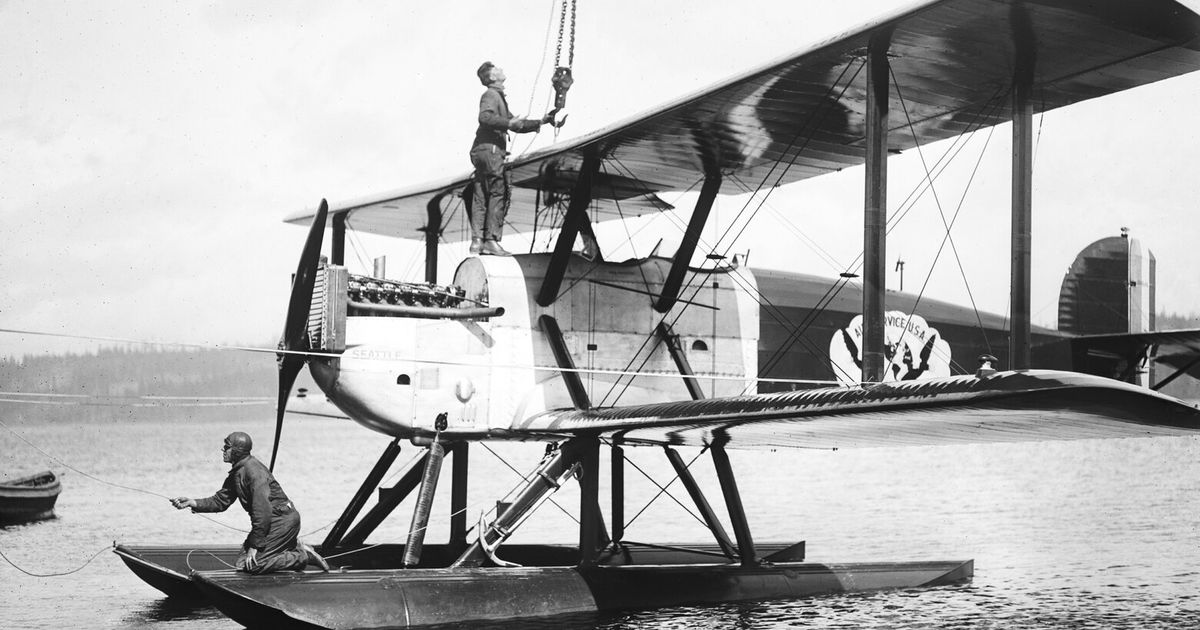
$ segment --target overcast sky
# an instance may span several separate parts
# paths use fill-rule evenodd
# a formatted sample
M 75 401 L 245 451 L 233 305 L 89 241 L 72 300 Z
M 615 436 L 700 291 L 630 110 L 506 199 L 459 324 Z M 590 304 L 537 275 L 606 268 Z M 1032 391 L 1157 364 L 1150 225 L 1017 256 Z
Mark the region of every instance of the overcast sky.
M 320 201 L 355 198 L 465 172 L 480 89 L 473 71 L 486 58 L 507 69 L 509 102 L 517 113 L 545 111 L 557 21 L 546 37 L 557 1 L 421 3 L 379 2 L 29 2 L 0 2 L 0 214 L 2 221 L 0 328 L 164 342 L 259 344 L 278 337 L 305 229 L 281 223 L 283 217 Z M 1033 319 L 1053 326 L 1061 276 L 1080 249 L 1127 226 L 1158 256 L 1159 309 L 1200 313 L 1200 232 L 1195 217 L 1200 196 L 1200 75 L 1191 75 L 1051 112 L 1035 120 Z M 562 138 L 585 133 L 861 24 L 893 6 L 894 2 L 727 2 L 580 0 L 570 120 Z M 905 290 L 918 290 L 929 274 L 928 295 L 967 304 L 967 286 L 981 309 L 1007 312 L 1010 129 L 998 126 L 981 157 L 983 134 L 967 147 L 953 173 L 938 181 L 938 198 L 947 214 L 957 208 L 977 159 L 981 164 L 953 232 L 959 259 L 949 249 L 932 265 L 943 231 L 932 199 L 916 208 L 889 240 L 888 260 L 906 260 Z M 774 194 L 737 251 L 751 251 L 750 264 L 835 276 L 862 251 L 862 168 L 789 186 Z M 95 347 L 78 340 L 0 333 L 0 356 Z M 910 150 L 890 162 L 889 205 L 893 210 L 922 179 L 920 156 Z M 368 240 L 349 260 L 389 255 L 389 276 L 420 278 L 421 268 L 408 249 Z M 643 241 L 679 242 L 675 224 L 660 221 L 644 229 Z M 721 200 L 709 234 L 722 230 L 743 201 Z M 927 161 L 945 149 L 934 144 L 924 151 Z M 615 250 L 613 233 L 604 233 L 601 242 Z M 666 196 L 686 208 L 691 198 Z M 543 132 L 536 147 L 554 140 Z

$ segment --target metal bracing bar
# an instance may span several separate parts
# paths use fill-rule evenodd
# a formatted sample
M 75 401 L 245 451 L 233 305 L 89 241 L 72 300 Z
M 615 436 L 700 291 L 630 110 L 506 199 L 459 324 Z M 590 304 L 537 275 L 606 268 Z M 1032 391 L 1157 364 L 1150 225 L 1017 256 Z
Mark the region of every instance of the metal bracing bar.
M 428 457 L 428 451 L 421 457 L 413 462 L 396 485 L 389 489 L 380 489 L 378 503 L 343 537 L 342 546 L 347 547 L 353 547 L 361 545 L 365 540 L 419 484 L 425 461 Z
M 1144 345 L 1141 350 L 1128 364 L 1126 368 L 1120 375 L 1118 380 L 1129 382 L 1135 375 L 1138 368 L 1146 358 L 1150 349 L 1150 345 Z
M 548 306 L 555 301 L 568 263 L 574 243 L 582 227 L 588 220 L 586 213 L 592 199 L 592 189 L 594 177 L 599 168 L 600 160 L 594 155 L 590 154 L 585 156 L 579 171 L 560 233 L 546 270 L 536 301 L 542 307 Z
M 737 552 L 711 506 L 680 456 L 677 451 L 666 445 L 664 450 L 677 475 L 687 490 L 692 500 L 698 508 L 705 523 L 714 536 L 723 553 L 728 557 L 732 559 L 737 557 Z
M 703 400 L 705 396 L 680 344 L 678 335 L 674 334 L 672 327 L 664 321 L 660 321 L 656 328 L 656 332 L 667 348 L 677 368 L 682 375 L 685 384 L 693 400 Z
M 554 354 L 559 367 L 563 369 L 560 373 L 566 385 L 570 396 L 575 407 L 582 410 L 591 408 L 590 400 L 579 374 L 575 369 L 575 365 L 556 320 L 552 316 L 543 314 L 539 318 L 539 326 L 546 336 Z
M 448 193 L 443 192 L 430 199 L 426 206 L 427 214 L 427 225 L 422 229 L 425 233 L 425 282 L 432 283 L 437 283 L 438 257 L 438 244 L 442 229 L 442 211 L 441 207 L 442 201 Z
M 404 554 L 403 566 L 407 568 L 416 567 L 419 563 L 428 523 L 444 457 L 445 451 L 439 440 L 435 438 L 428 448 L 428 454 L 425 460 L 420 488 L 413 514 Z
M 449 541 L 452 547 L 466 547 L 468 483 L 469 444 L 465 442 L 458 442 L 451 445 L 450 450 L 452 457 L 452 478 L 450 526 L 450 536 Z
M 1173 373 L 1168 377 L 1156 384 L 1152 385 L 1150 389 L 1157 391 L 1194 367 L 1200 362 L 1200 355 L 1198 355 L 1187 364 Z
M 579 478 L 580 492 L 580 528 L 579 532 L 580 566 L 594 565 L 601 549 L 604 532 L 603 521 L 599 506 L 599 439 L 594 437 L 579 438 L 582 452 Z
M 543 463 L 507 508 L 486 526 L 481 522 L 479 526 L 478 537 L 453 563 L 451 567 L 479 567 L 489 556 L 489 550 L 493 550 L 510 536 L 516 529 L 544 500 L 552 492 L 556 490 L 582 459 L 588 438 L 572 438 L 564 443 L 551 460 Z
M 710 173 L 706 177 L 681 243 L 676 253 L 662 289 L 662 294 L 654 305 L 655 310 L 661 313 L 667 312 L 675 305 L 684 277 L 697 246 L 716 196 L 721 187 L 721 177 L 719 173 Z
M 620 546 L 624 535 L 624 467 L 623 440 L 619 437 L 613 437 L 610 456 L 611 510 L 612 525 L 611 532 L 611 539 L 615 547 Z
M 321 546 L 323 550 L 327 551 L 336 547 L 354 519 L 358 516 L 372 492 L 377 488 L 380 481 L 394 462 L 401 450 L 399 438 L 395 438 L 384 450 L 379 459 L 344 510 L 342 514 L 327 535 Z
M 758 564 L 757 555 L 732 468 L 722 444 L 714 444 L 711 449 L 713 460 L 715 465 L 724 498 L 737 541 L 739 555 L 743 566 L 753 566 Z
M 331 264 L 338 265 L 344 265 L 344 256 L 346 236 L 346 223 L 349 212 L 341 212 L 333 215 L 332 222 L 332 226 L 333 230 L 331 246 Z
M 885 352 L 885 336 L 886 242 L 886 196 L 889 100 L 889 64 L 887 53 L 890 42 L 890 33 L 884 32 L 873 35 L 868 45 L 865 158 L 863 301 L 863 333 L 862 382 L 879 382 L 883 380 L 886 357 Z

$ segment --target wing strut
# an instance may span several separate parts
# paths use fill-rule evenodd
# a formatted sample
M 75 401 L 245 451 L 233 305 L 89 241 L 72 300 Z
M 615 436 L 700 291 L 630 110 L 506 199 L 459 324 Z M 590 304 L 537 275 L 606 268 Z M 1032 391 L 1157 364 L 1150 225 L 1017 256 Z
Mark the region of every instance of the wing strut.
M 1030 97 L 1035 58 L 1033 52 L 1037 46 L 1027 9 L 1020 3 L 1014 3 L 1011 9 L 1016 65 L 1013 78 L 1012 105 L 1012 159 L 1010 300 L 1011 328 L 1009 342 L 1009 369 L 1028 369 L 1031 365 L 1031 249 L 1032 211 L 1032 124 L 1033 104 Z
M 656 328 L 656 333 L 666 346 L 677 368 L 684 377 L 684 382 L 693 400 L 703 400 L 705 396 L 694 374 L 679 342 L 679 336 L 673 332 L 672 326 L 661 320 Z
M 655 310 L 661 313 L 669 311 L 675 304 L 684 276 L 695 250 L 716 196 L 720 189 L 722 178 L 718 172 L 706 177 L 681 244 L 676 253 L 663 287 L 663 292 L 654 305 Z
M 428 451 L 414 461 L 401 478 L 392 488 L 380 489 L 377 503 L 345 536 L 342 541 L 342 547 L 354 547 L 361 546 L 365 540 L 420 483 L 425 463 L 429 456 Z
M 874 35 L 869 42 L 867 68 L 865 182 L 864 219 L 863 310 L 863 340 L 861 380 L 865 382 L 879 382 L 883 380 L 886 359 L 884 346 L 885 342 L 886 223 L 886 190 L 889 95 L 889 64 L 887 53 L 890 43 L 890 32 L 885 31 Z
M 579 372 L 575 370 L 575 366 L 560 329 L 554 317 L 544 314 L 539 317 L 539 325 L 546 336 L 554 354 L 559 367 L 563 369 L 561 375 L 566 385 L 573 404 L 577 409 L 584 410 L 591 408 L 590 399 L 580 377 Z
M 425 256 L 426 260 L 425 271 L 425 282 L 432 283 L 437 283 L 438 253 L 438 245 L 442 230 L 443 215 L 441 205 L 444 198 L 448 195 L 450 191 L 445 191 L 432 197 L 426 206 L 427 216 L 427 222 L 423 230 L 425 234 Z
M 341 266 L 345 264 L 344 260 L 346 229 L 347 219 L 350 213 L 346 212 L 333 214 L 332 221 L 331 264 Z
M 582 162 L 560 233 L 544 277 L 542 286 L 537 297 L 537 303 L 542 307 L 548 306 L 555 301 L 567 266 L 573 245 L 582 227 L 588 221 L 586 211 L 592 200 L 592 190 L 594 177 L 599 167 L 600 161 L 595 155 L 589 153 Z

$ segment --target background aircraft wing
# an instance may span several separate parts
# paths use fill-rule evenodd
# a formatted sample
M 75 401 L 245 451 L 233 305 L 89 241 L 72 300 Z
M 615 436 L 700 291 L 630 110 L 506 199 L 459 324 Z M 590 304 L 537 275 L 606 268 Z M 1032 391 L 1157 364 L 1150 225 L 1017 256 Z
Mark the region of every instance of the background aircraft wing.
M 865 52 L 871 37 L 890 33 L 891 92 L 889 149 L 898 151 L 1010 121 L 1013 77 L 1020 67 L 1030 72 L 1035 114 L 1200 69 L 1200 16 L 1172 0 L 1105 1 L 1037 0 L 925 0 L 824 42 L 593 133 L 515 159 L 510 167 L 516 196 L 508 218 L 513 230 L 524 231 L 546 224 L 545 207 L 564 207 L 585 154 L 600 157 L 601 167 L 592 189 L 598 205 L 589 214 L 597 222 L 668 208 L 655 193 L 695 189 L 706 174 L 722 174 L 721 193 L 733 194 L 785 184 L 864 163 L 866 91 Z M 332 206 L 331 216 L 348 212 L 356 230 L 419 239 L 428 221 L 427 205 L 436 199 L 443 206 L 443 218 L 462 211 L 458 195 L 469 181 L 466 173 L 455 179 Z M 444 219 L 438 230 L 447 242 L 465 239 L 466 221 Z M 315 213 L 308 210 L 286 220 L 306 225 Z
M 762 395 L 589 410 L 560 410 L 537 415 L 511 428 L 514 434 L 561 436 L 588 434 L 619 437 L 631 444 L 698 446 L 718 442 L 744 449 L 784 447 L 822 449 L 1162 436 L 1200 434 L 1200 410 L 1177 399 L 1114 380 L 1074 373 L 1034 370 L 998 373 L 990 378 L 966 376 L 848 388 L 831 388 Z
M 1158 364 L 1168 366 L 1173 370 L 1188 369 L 1189 374 L 1200 375 L 1200 329 L 1184 329 L 1180 330 L 1086 335 L 1074 337 L 1069 340 L 1074 364 L 1090 373 L 1111 375 L 1114 379 L 1132 374 L 1131 369 L 1137 369 L 1143 358 L 1150 357 Z M 1160 372 L 1156 377 L 1162 379 L 1169 375 Z

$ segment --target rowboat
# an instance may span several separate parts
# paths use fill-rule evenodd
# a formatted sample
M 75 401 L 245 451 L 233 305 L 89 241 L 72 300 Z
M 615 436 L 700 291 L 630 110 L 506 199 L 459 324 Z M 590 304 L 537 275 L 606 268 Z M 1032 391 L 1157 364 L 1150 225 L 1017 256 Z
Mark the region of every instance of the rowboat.
M 0 524 L 12 524 L 39 520 L 53 517 L 56 500 L 61 491 L 61 483 L 54 472 L 48 470 L 0 484 Z

